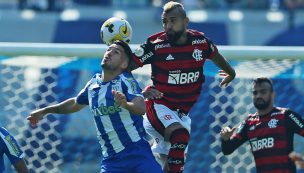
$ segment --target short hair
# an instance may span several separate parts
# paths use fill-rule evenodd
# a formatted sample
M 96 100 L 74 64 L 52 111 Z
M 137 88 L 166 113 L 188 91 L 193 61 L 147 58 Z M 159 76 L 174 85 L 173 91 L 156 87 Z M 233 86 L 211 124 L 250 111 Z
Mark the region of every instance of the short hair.
M 271 88 L 270 88 L 272 92 L 273 90 L 273 85 L 272 80 L 266 77 L 258 77 L 260 78 L 255 78 L 253 81 L 253 85 L 255 85 L 260 84 L 265 82 L 269 84 Z
M 129 60 L 133 59 L 132 58 L 132 51 L 130 47 L 126 42 L 119 40 L 115 40 L 113 43 L 113 44 L 120 45 L 124 50 Z
M 132 69 L 133 69 L 132 65 L 133 55 L 132 51 L 130 47 L 126 42 L 120 40 L 116 40 L 112 43 L 114 44 L 122 46 L 122 47 L 124 50 L 127 56 L 128 60 L 128 66 L 126 70 L 127 71 L 131 73 Z
M 186 17 L 186 13 L 184 7 L 181 3 L 172 1 L 170 1 L 166 3 L 163 7 L 163 13 L 168 13 L 173 10 L 178 8 L 179 9 L 179 13 L 180 13 L 182 17 Z

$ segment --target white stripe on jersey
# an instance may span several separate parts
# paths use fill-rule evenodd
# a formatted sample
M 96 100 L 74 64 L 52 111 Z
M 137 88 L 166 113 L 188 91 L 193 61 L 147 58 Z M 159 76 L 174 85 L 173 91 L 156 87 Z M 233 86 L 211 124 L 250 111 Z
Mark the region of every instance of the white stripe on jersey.
M 133 121 L 129 113 L 126 109 L 122 109 L 122 113 L 120 115 L 121 118 L 125 128 L 133 143 L 134 142 L 139 141 L 140 139 L 140 137 L 135 126 L 133 126 Z
M 121 107 L 118 108 L 121 110 L 114 115 L 103 115 L 103 113 L 108 112 L 108 104 L 109 98 L 111 101 L 112 94 L 110 94 L 110 90 L 114 90 L 122 92 L 123 91 L 122 86 L 122 82 L 127 86 L 128 90 L 127 92 L 130 94 L 142 97 L 142 95 L 136 91 L 138 89 L 136 83 L 132 82 L 133 78 L 128 78 L 121 74 L 119 79 L 115 79 L 110 82 L 99 85 L 98 83 L 100 82 L 98 78 L 92 82 L 89 88 L 88 95 L 89 93 L 89 103 L 92 110 L 91 104 L 94 104 L 92 98 L 98 95 L 98 100 L 97 102 L 98 108 L 94 107 L 92 112 L 95 117 L 95 124 L 98 136 L 99 142 L 102 147 L 102 153 L 104 157 L 110 156 L 110 154 L 106 145 L 107 142 L 111 145 L 115 153 L 117 153 L 123 150 L 127 144 L 123 144 L 120 138 L 124 138 L 124 136 L 119 136 L 118 133 L 120 132 L 116 132 L 111 118 L 122 125 L 127 134 L 122 135 L 128 135 L 132 142 L 140 141 L 141 137 L 137 129 L 134 125 L 134 121 L 128 110 Z M 102 137 L 99 129 L 98 124 L 100 124 L 104 127 L 102 129 L 106 134 L 108 138 L 106 142 Z M 98 94 L 93 91 L 93 89 L 98 89 Z M 117 116 L 115 117 L 109 117 L 111 116 Z

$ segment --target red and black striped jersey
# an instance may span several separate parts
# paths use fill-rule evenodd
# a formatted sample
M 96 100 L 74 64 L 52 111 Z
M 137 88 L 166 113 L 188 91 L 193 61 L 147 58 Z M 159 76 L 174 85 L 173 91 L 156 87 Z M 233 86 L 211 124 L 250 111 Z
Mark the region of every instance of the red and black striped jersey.
M 222 150 L 224 154 L 230 154 L 237 148 L 245 142 L 249 141 L 253 155 L 255 160 L 257 172 L 260 173 L 271 173 L 282 172 L 287 173 L 296 172 L 296 168 L 294 164 L 289 157 L 288 154 L 293 151 L 293 141 L 295 133 L 300 135 L 304 137 L 304 121 L 299 114 L 288 109 L 284 108 L 275 107 L 270 113 L 266 115 L 260 116 L 257 113 L 249 115 L 246 120 L 241 123 L 236 132 L 228 141 L 222 141 Z
M 212 41 L 205 37 L 203 33 L 193 30 L 187 30 L 187 43 L 183 45 L 174 45 L 168 41 L 165 32 L 158 33 L 149 37 L 145 43 L 135 50 L 133 58 L 140 67 L 146 64 L 151 64 L 151 68 L 152 72 L 151 77 L 154 87 L 158 90 L 164 93 L 164 96 L 160 99 L 155 100 L 156 103 L 165 105 L 171 109 L 175 110 L 179 109 L 188 112 L 196 101 L 200 94 L 203 82 L 204 82 L 203 66 L 206 60 L 211 58 L 218 53 L 217 47 L 212 42 Z

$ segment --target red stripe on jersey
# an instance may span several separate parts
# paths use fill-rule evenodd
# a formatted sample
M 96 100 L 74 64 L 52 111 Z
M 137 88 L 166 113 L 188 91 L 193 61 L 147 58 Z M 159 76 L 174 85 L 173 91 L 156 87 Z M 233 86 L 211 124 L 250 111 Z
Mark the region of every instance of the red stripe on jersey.
M 288 147 L 287 141 L 285 139 L 283 140 L 277 141 L 279 140 L 275 141 L 274 148 L 279 149 L 286 149 L 284 148 Z
M 161 91 L 172 91 L 174 93 L 179 93 L 177 94 L 186 93 L 197 94 L 194 92 L 200 91 L 201 89 L 202 82 L 198 81 L 198 83 L 196 83 L 185 85 L 168 85 L 159 83 L 162 81 L 160 81 L 154 86 L 156 87 Z
M 255 159 L 257 167 L 264 165 L 269 165 L 284 164 L 288 164 L 289 161 L 288 156 L 270 156 L 266 157 L 256 158 Z
M 176 110 L 179 109 L 185 111 L 185 113 L 188 113 L 189 112 L 191 108 L 194 103 L 194 102 L 189 103 L 188 101 L 187 104 L 189 105 L 183 104 L 180 103 L 182 102 L 177 102 L 171 103 L 173 102 L 169 102 L 166 100 L 155 100 L 155 103 L 160 104 L 162 104 L 166 106 L 172 110 Z
M 279 126 L 275 128 L 271 129 L 267 126 L 267 127 L 260 128 L 253 131 L 248 131 L 248 136 L 249 138 L 253 138 L 258 136 L 259 137 L 264 137 L 278 135 L 286 134 L 286 128 L 282 126 Z
M 147 117 L 149 121 L 155 130 L 163 136 L 164 136 L 164 132 L 165 128 L 164 126 L 159 119 L 156 112 L 154 108 L 154 102 L 151 100 L 147 100 L 146 103 L 146 111 Z
M 304 130 L 301 130 L 299 133 L 299 135 L 303 136 L 304 138 Z
M 192 71 L 194 71 L 197 67 L 197 71 L 198 70 L 202 71 L 203 65 L 205 63 L 206 59 L 204 59 L 200 62 L 193 62 L 193 60 L 189 59 L 191 60 L 177 60 L 173 62 L 174 61 L 156 61 L 154 64 L 154 65 L 167 70 L 180 68 L 182 65 L 183 70 L 187 70 L 188 69 Z

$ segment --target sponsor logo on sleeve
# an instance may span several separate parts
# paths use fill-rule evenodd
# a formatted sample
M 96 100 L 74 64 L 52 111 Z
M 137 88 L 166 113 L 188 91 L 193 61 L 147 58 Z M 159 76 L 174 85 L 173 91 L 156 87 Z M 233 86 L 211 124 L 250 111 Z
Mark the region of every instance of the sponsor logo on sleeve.
M 301 128 L 303 128 L 303 125 L 300 121 L 294 114 L 290 114 L 289 117 Z
M 153 56 L 154 55 L 151 51 L 141 57 L 140 59 L 141 63 L 142 63 L 148 59 L 149 58 Z

